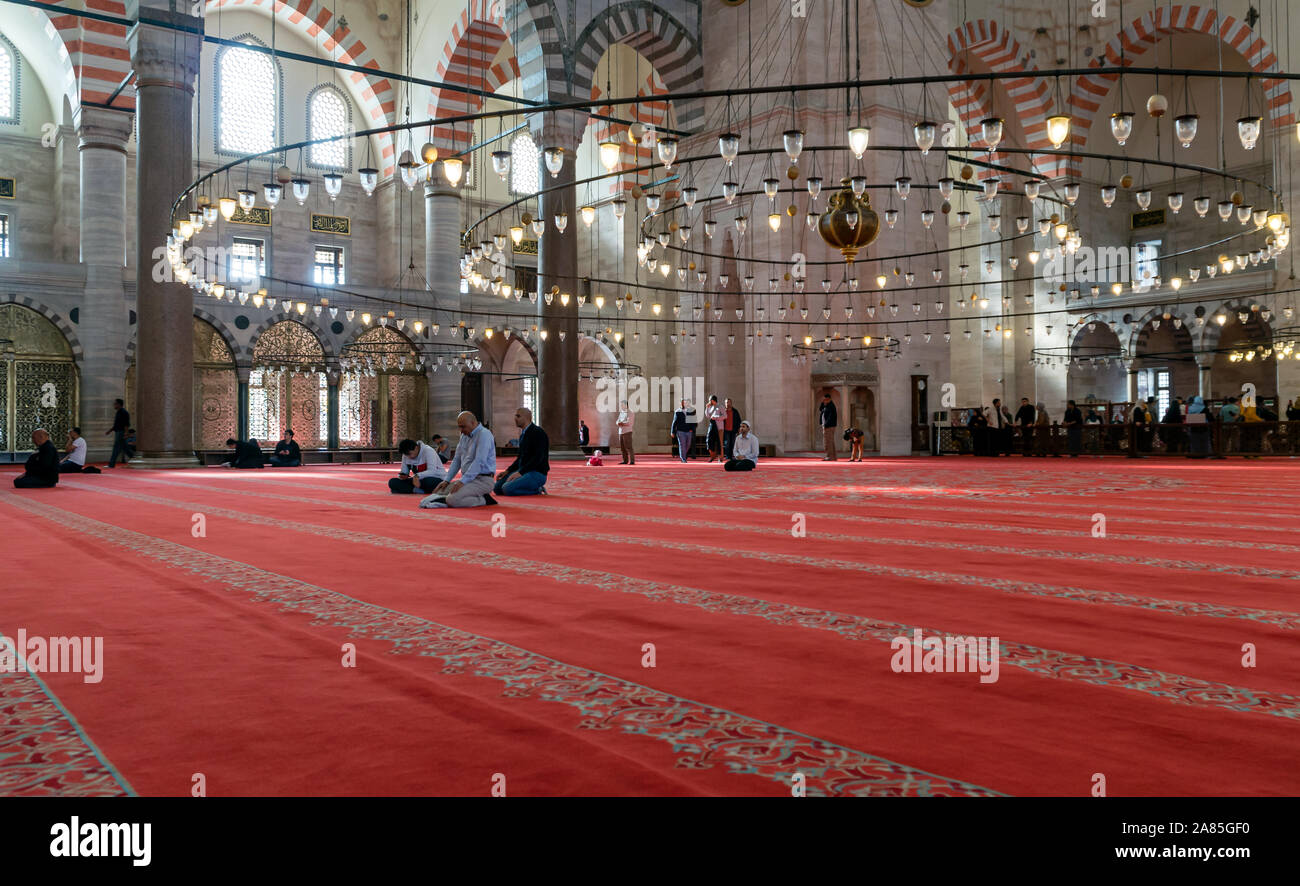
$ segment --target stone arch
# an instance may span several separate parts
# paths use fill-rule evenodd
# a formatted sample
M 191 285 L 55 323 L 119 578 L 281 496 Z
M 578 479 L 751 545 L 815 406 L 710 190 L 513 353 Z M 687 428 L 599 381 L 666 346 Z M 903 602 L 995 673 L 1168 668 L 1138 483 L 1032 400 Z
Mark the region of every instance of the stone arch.
M 1213 310 L 1207 309 L 1206 324 L 1201 336 L 1201 348 L 1213 351 L 1219 347 L 1225 330 L 1232 324 L 1239 324 L 1238 313 L 1246 313 L 1250 315 L 1247 322 L 1248 328 L 1254 326 L 1256 330 L 1271 336 L 1273 328 L 1272 318 L 1265 320 L 1260 313 L 1251 311 L 1251 305 L 1257 303 L 1248 295 L 1239 302 L 1225 301 Z M 1228 322 L 1221 326 L 1211 318 L 1221 311 L 1228 317 Z
M 71 15 L 40 13 L 56 33 L 46 30 L 66 73 L 64 86 L 72 111 L 76 112 L 83 101 L 100 104 L 106 104 L 133 69 L 126 41 L 128 29 L 123 25 L 106 22 L 93 22 Z M 131 111 L 135 106 L 134 84 L 128 84 L 113 101 L 113 107 Z M 94 11 L 126 17 L 125 3 L 120 0 L 103 0 Z M 72 8 L 74 4 L 61 0 L 51 1 Z
M 597 14 L 578 36 L 575 42 L 572 82 L 574 96 L 591 96 L 596 67 L 611 45 L 622 43 L 634 49 L 647 59 L 669 91 L 689 91 L 703 75 L 703 61 L 698 41 L 679 20 L 661 6 L 642 0 L 629 0 L 611 6 Z M 689 131 L 702 123 L 704 108 L 702 102 L 692 102 L 678 110 L 678 126 Z
M 84 350 L 75 331 L 70 323 L 61 315 L 43 303 L 37 301 L 29 296 L 21 296 L 11 293 L 0 294 L 0 305 L 7 304 L 14 304 L 31 309 L 52 323 L 63 335 L 69 346 L 74 362 L 79 363 L 84 359 Z
M 673 115 L 672 101 L 653 98 L 669 91 L 657 72 L 652 67 L 643 82 L 637 86 L 637 94 L 648 99 L 635 105 L 616 108 L 606 105 L 597 107 L 594 112 L 599 115 L 620 117 L 635 120 L 658 132 L 669 125 Z M 631 169 L 656 162 L 656 148 L 645 141 L 635 145 L 631 144 L 626 137 L 627 127 L 608 119 L 588 118 L 588 124 L 593 140 L 597 143 L 611 137 L 621 146 L 618 171 Z M 636 185 L 635 181 L 620 177 L 609 184 L 610 192 L 629 191 Z M 670 186 L 663 191 L 662 198 L 669 203 L 676 199 L 678 192 Z M 596 101 L 604 95 L 599 86 L 592 88 L 591 98 Z
M 503 85 L 521 76 L 514 46 L 506 32 L 507 24 L 500 2 L 471 2 L 471 8 L 462 11 L 445 44 L 436 68 L 436 78 L 452 87 L 479 88 L 493 93 Z M 430 93 L 427 115 L 434 120 L 474 113 L 482 108 L 484 97 L 450 88 L 433 88 Z M 434 124 L 434 135 L 436 142 L 461 150 L 472 142 L 472 134 L 467 127 L 462 129 Z M 505 57 L 498 60 L 503 48 L 507 49 Z
M 1247 24 L 1228 15 L 1219 20 L 1213 7 L 1192 4 L 1164 7 L 1145 13 L 1118 32 L 1091 63 L 1089 67 L 1129 67 L 1137 63 L 1138 58 L 1163 38 L 1180 33 L 1200 33 L 1214 36 L 1241 55 L 1252 69 L 1261 75 L 1276 74 L 1280 70 L 1278 60 L 1268 43 Z M 1081 147 L 1085 145 L 1101 103 L 1118 79 L 1118 74 L 1089 73 L 1078 78 L 1070 97 L 1073 120 L 1070 144 Z M 1261 79 L 1268 116 L 1275 128 L 1289 126 L 1295 122 L 1288 81 L 1264 75 Z M 1080 171 L 1072 167 L 1068 172 L 1076 176 Z
M 376 329 L 385 329 L 401 338 L 418 354 L 419 348 L 417 344 L 405 330 L 399 329 L 394 325 L 381 326 L 376 324 L 358 326 L 342 345 L 339 350 L 340 357 L 345 353 L 350 346 L 357 344 L 362 338 L 369 334 L 374 334 Z
M 993 81 L 963 81 L 949 85 L 948 91 L 965 129 L 969 141 L 973 143 L 980 141 L 980 121 L 991 114 L 991 90 L 995 83 L 1005 89 L 1026 142 L 1023 146 L 1028 149 L 1051 148 L 1046 133 L 1046 119 L 1051 113 L 1052 90 L 1047 80 L 1032 67 L 1027 67 L 1027 55 L 1011 33 L 996 21 L 978 20 L 965 23 L 950 34 L 947 41 L 950 71 L 959 75 L 972 73 L 966 57 L 973 56 L 994 73 L 1023 72 L 1024 76 Z M 1033 161 L 1040 172 L 1050 177 L 1058 174 L 1053 155 L 1034 156 Z M 995 151 L 992 162 L 1001 163 L 1006 159 Z
M 254 352 L 258 341 L 265 332 L 277 323 L 285 321 L 297 323 L 310 330 L 321 345 L 325 360 L 332 362 L 336 361 L 338 356 L 332 345 L 332 339 L 313 317 L 307 314 L 301 315 L 294 315 L 287 312 L 278 312 L 271 315 L 255 328 L 248 343 L 237 357 L 237 361 L 242 365 L 252 365 Z M 241 355 L 245 360 L 240 360 Z
M 238 344 L 236 339 L 224 322 L 197 305 L 193 312 L 194 316 L 212 326 L 224 341 L 230 350 L 235 367 L 246 366 L 240 359 L 242 351 Z M 133 334 L 131 342 L 132 357 L 134 354 L 135 338 Z

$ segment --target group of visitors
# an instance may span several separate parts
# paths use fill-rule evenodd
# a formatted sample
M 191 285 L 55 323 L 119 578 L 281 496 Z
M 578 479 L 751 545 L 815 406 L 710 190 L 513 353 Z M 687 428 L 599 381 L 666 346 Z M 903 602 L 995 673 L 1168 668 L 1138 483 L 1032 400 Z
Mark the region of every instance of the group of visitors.
M 398 443 L 401 459 L 399 475 L 389 480 L 389 490 L 396 494 L 424 494 L 419 507 L 426 509 L 478 507 L 497 504 L 494 495 L 513 496 L 547 494 L 545 486 L 549 470 L 549 438 L 545 431 L 535 423 L 530 409 L 521 406 L 515 413 L 515 424 L 519 428 L 518 455 L 501 473 L 496 473 L 496 443 L 492 432 L 471 412 L 463 411 L 456 418 L 461 437 L 452 455 L 441 435 L 433 435 L 433 445 L 407 438 Z
M 1032 406 L 1028 398 L 1022 398 L 1015 415 L 995 397 L 992 407 L 977 407 L 956 418 L 953 424 L 963 424 L 970 432 L 971 447 L 975 456 L 1010 456 L 1018 449 L 1024 457 L 1061 457 L 1059 429 L 1063 428 L 1065 449 L 1071 458 L 1084 452 L 1084 428 L 1097 427 L 1087 443 L 1090 450 L 1099 451 L 1103 444 L 1114 450 L 1128 448 L 1131 455 L 1159 452 L 1206 457 L 1212 455 L 1213 425 L 1222 425 L 1222 444 L 1225 452 L 1239 451 L 1247 457 L 1258 457 L 1258 453 L 1268 447 L 1268 431 L 1263 423 L 1278 421 L 1278 415 L 1264 404 L 1241 405 L 1236 397 L 1227 397 L 1217 409 L 1209 407 L 1199 395 L 1186 400 L 1172 396 L 1162 416 L 1159 412 L 1157 397 L 1150 397 L 1127 406 L 1117 405 L 1108 419 L 1092 404 L 1085 411 L 1073 400 L 1069 400 L 1060 422 L 1053 420 L 1042 401 Z M 1300 421 L 1300 406 L 1288 401 L 1286 412 L 1288 421 Z
M 100 474 L 100 468 L 87 464 L 87 445 L 80 426 L 75 426 L 69 431 L 62 459 L 46 428 L 36 428 L 31 434 L 34 451 L 25 462 L 24 473 L 14 479 L 14 488 L 48 488 L 56 486 L 60 474 L 69 473 Z M 119 458 L 124 464 L 135 455 L 135 429 L 130 426 L 130 416 L 122 399 L 114 399 L 114 419 L 112 427 L 104 433 L 115 435 L 108 467 L 114 468 Z
M 725 398 L 719 405 L 719 397 L 715 394 L 710 396 L 704 407 L 702 419 L 708 424 L 705 431 L 705 447 L 709 455 L 708 463 L 721 462 L 726 471 L 750 471 L 756 467 L 759 451 L 759 443 L 749 422 L 744 420 L 730 398 Z M 695 419 L 697 411 L 687 399 L 682 399 L 674 415 L 670 431 L 677 450 L 677 456 L 682 463 L 692 460 L 699 420 Z
M 277 442 L 269 459 L 264 457 L 260 443 L 254 438 L 244 441 L 228 438 L 225 445 L 232 451 L 231 460 L 223 463 L 224 467 L 242 469 L 261 469 L 268 463 L 273 467 L 297 467 L 302 465 L 302 458 L 300 446 L 294 439 L 294 432 L 290 429 L 286 429 L 282 438 Z

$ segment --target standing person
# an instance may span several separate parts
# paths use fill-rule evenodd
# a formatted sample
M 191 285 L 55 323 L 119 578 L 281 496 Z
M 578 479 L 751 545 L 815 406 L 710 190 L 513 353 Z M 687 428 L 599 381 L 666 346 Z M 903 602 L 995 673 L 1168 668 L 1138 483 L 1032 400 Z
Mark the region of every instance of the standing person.
M 726 398 L 723 407 L 723 451 L 727 459 L 732 458 L 732 449 L 741 419 L 739 411 L 735 409 L 730 398 Z
M 421 500 L 420 508 L 466 508 L 498 504 L 491 494 L 494 485 L 495 461 L 495 440 L 490 430 L 479 422 L 472 412 L 464 411 L 457 416 L 457 425 L 461 435 L 452 462 L 448 465 L 445 480 L 436 486 L 433 493 Z
M 1174 453 L 1182 451 L 1185 431 L 1182 427 L 1161 428 L 1161 434 L 1169 453 Z M 1180 425 L 1184 423 L 1184 408 L 1181 398 L 1174 398 L 1162 419 L 1162 424 L 1175 425 Z
M 693 444 L 695 429 L 695 423 L 687 418 L 694 415 L 696 411 L 690 404 L 688 400 L 682 399 L 678 408 L 675 412 L 671 430 L 677 442 L 678 454 L 682 463 L 687 463 Z
M 549 471 L 549 438 L 543 429 L 533 423 L 531 410 L 521 406 L 515 411 L 515 425 L 520 428 L 518 457 L 497 477 L 493 490 L 496 494 L 510 496 L 546 494 L 545 485 Z
M 1300 406 L 1293 405 L 1293 401 L 1289 400 L 1288 401 L 1285 412 L 1287 422 L 1300 421 Z
M 270 465 L 278 467 L 294 467 L 301 466 L 301 449 L 294 439 L 294 432 L 290 429 L 286 429 L 284 436 L 276 445 L 274 452 L 270 459 Z
M 1023 457 L 1029 457 L 1033 452 L 1034 435 L 1033 430 L 1035 418 L 1035 411 L 1028 398 L 1022 397 L 1020 406 L 1016 414 L 1015 419 L 1021 433 L 1022 439 Z
M 588 427 L 583 420 L 580 420 L 580 425 L 578 431 L 578 441 L 580 447 L 587 447 L 589 444 L 589 436 L 590 432 Z
M 1035 445 L 1038 450 L 1037 455 L 1045 458 L 1049 453 L 1054 457 L 1059 457 L 1054 448 L 1053 428 L 1044 403 L 1038 402 L 1037 407 L 1034 430 L 1036 438 Z
M 835 444 L 835 433 L 838 423 L 837 411 L 829 392 L 823 392 L 822 401 L 819 407 L 819 424 L 822 430 L 826 455 L 821 459 L 828 462 L 837 460 Z
M 57 449 L 50 440 L 48 431 L 43 428 L 37 428 L 30 433 L 35 450 L 25 463 L 24 473 L 13 480 L 14 488 L 49 488 L 57 485 L 59 477 L 59 458 Z
M 79 473 L 84 472 L 87 449 L 87 444 L 81 436 L 81 427 L 73 427 L 69 434 L 65 456 L 58 466 L 59 473 Z
M 634 415 L 628 407 L 627 401 L 621 401 L 619 414 L 616 423 L 618 429 L 622 458 L 621 464 L 628 465 L 635 465 L 635 456 L 633 444 L 633 437 Z
M 123 464 L 129 459 L 126 437 L 130 424 L 130 417 L 128 412 L 124 407 L 124 401 L 120 398 L 114 400 L 115 413 L 113 426 L 105 434 L 114 434 L 114 440 L 108 468 L 115 468 L 118 454 L 121 453 Z
M 1008 409 L 1004 406 L 999 398 L 994 398 L 992 402 L 992 414 L 989 419 L 990 431 L 992 442 L 990 454 L 994 456 L 1011 455 L 1011 450 L 1013 419 Z
M 707 432 L 706 445 L 710 454 L 709 463 L 716 461 L 721 457 L 722 449 L 722 424 L 723 414 L 716 394 L 710 396 L 705 412 L 705 417 L 709 424 Z
M 1066 429 L 1068 449 L 1070 457 L 1078 457 L 1082 448 L 1082 434 L 1084 418 L 1081 411 L 1074 400 L 1069 400 L 1063 419 L 1063 423 Z
M 1210 431 L 1207 411 L 1201 396 L 1193 396 L 1188 406 L 1185 422 L 1187 429 L 1189 445 L 1189 457 L 1204 457 L 1210 455 Z
M 982 406 L 971 410 L 967 425 L 970 435 L 973 455 L 977 457 L 990 455 L 989 446 L 988 420 Z
M 851 455 L 849 460 L 858 462 L 862 461 L 864 432 L 860 429 L 856 428 L 850 428 L 845 430 L 843 437 L 844 440 L 850 442 Z
M 756 466 L 757 459 L 759 455 L 759 441 L 751 432 L 749 422 L 741 421 L 738 426 L 739 434 L 733 442 L 733 456 L 724 463 L 724 471 L 752 471 Z

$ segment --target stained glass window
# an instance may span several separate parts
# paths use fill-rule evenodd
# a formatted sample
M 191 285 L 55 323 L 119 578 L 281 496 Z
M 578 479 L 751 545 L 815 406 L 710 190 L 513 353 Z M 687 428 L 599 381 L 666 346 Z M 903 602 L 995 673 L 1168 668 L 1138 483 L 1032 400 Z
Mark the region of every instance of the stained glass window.
M 226 47 L 218 57 L 218 114 L 219 150 L 239 154 L 257 153 L 271 149 L 276 144 L 277 74 L 273 60 L 265 53 L 238 47 Z
M 349 129 L 349 109 L 344 98 L 332 88 L 326 87 L 317 89 L 310 101 L 308 119 L 308 138 L 312 140 L 346 134 Z M 340 139 L 327 143 L 313 145 L 310 150 L 310 162 L 317 167 L 342 170 L 348 167 L 348 139 Z
M 16 108 L 17 104 L 16 89 L 16 56 L 5 40 L 0 39 L 0 121 L 16 122 Z
M 6 215 L 0 215 L 0 258 L 8 258 L 10 254 L 10 249 L 9 244 L 10 240 L 9 235 L 9 217 Z
M 540 186 L 540 154 L 531 136 L 526 133 L 520 133 L 511 143 L 510 192 L 515 195 L 536 193 Z

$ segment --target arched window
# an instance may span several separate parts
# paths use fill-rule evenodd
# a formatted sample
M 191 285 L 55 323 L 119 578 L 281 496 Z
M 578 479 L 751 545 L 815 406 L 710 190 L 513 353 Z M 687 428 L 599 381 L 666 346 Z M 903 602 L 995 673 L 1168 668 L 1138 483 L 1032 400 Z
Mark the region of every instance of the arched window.
M 16 51 L 6 39 L 0 36 L 0 123 L 18 123 L 18 61 Z
M 520 133 L 511 143 L 510 151 L 512 156 L 511 167 L 510 192 L 517 195 L 535 193 L 540 186 L 539 152 L 531 136 L 526 133 Z
M 316 88 L 309 97 L 307 126 L 308 140 L 314 140 L 348 133 L 351 126 L 351 111 L 347 100 L 331 85 L 323 85 Z M 350 170 L 350 139 L 340 139 L 328 143 L 312 145 L 309 162 L 314 167 L 335 170 Z
M 281 81 L 277 65 L 267 53 L 241 47 L 227 46 L 220 50 L 216 58 L 217 115 L 216 127 L 219 152 L 243 155 L 270 150 L 276 143 Z M 248 34 L 236 40 L 251 45 L 261 43 Z

